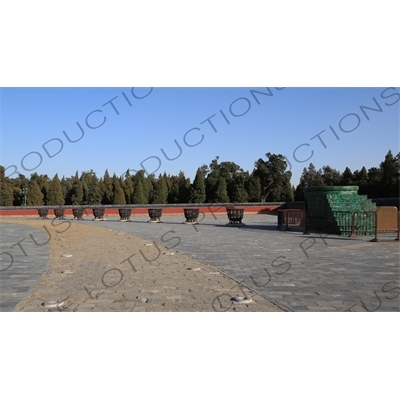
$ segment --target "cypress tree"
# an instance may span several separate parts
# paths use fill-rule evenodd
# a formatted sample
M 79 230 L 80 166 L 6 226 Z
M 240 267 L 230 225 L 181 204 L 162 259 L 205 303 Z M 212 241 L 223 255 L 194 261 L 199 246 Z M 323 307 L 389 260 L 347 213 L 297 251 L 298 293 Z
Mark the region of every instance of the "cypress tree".
M 102 198 L 102 194 L 100 188 L 99 180 L 93 170 L 89 172 L 82 173 L 81 180 L 82 178 L 83 191 L 84 195 L 83 202 L 85 204 L 92 205 L 96 205 L 101 204 Z
M 128 204 L 132 203 L 131 202 L 131 198 L 133 194 L 134 186 L 133 182 L 133 178 L 130 173 L 129 169 L 128 169 L 125 174 L 124 179 L 124 183 L 123 188 L 125 196 L 126 202 Z
M 58 174 L 56 174 L 51 181 L 49 186 L 46 205 L 64 205 L 65 202 L 62 188 L 61 183 L 58 177 Z
M 81 205 L 83 202 L 84 193 L 83 190 L 83 185 L 82 181 L 78 179 L 73 185 L 71 191 L 71 204 L 74 205 Z
M 178 203 L 179 191 L 179 183 L 178 178 L 177 176 L 173 176 L 169 178 L 171 183 L 170 186 L 168 193 L 168 200 L 167 198 L 168 203 Z
M 254 176 L 250 176 L 246 183 L 246 187 L 248 195 L 248 201 L 251 202 L 260 202 L 261 196 L 261 185 L 260 180 L 259 178 Z
M 155 175 L 151 174 L 145 179 L 148 190 L 148 194 L 147 199 L 149 204 L 153 204 L 155 203 L 154 198 L 156 194 L 156 191 L 157 181 L 154 176 Z
M 283 155 L 279 154 L 266 153 L 267 160 L 259 159 L 255 164 L 255 168 L 252 174 L 253 176 L 257 176 L 260 180 L 262 190 L 261 201 L 282 201 L 281 198 L 285 199 L 292 196 L 290 183 L 291 173 L 292 172 L 286 171 L 287 163 Z M 322 171 L 317 173 L 321 175 Z
M 346 167 L 341 177 L 341 179 L 340 184 L 344 186 L 350 186 L 354 185 L 354 179 L 353 174 L 349 167 Z
M 134 188 L 138 185 L 139 180 L 140 181 L 142 190 L 143 198 L 142 196 L 143 200 L 141 203 L 135 203 L 138 204 L 148 204 L 149 202 L 149 192 L 150 190 L 148 181 L 144 175 L 144 170 L 139 170 L 136 174 L 134 178 Z
M 220 177 L 217 182 L 216 191 L 216 195 L 215 202 L 220 203 L 229 203 L 230 201 L 227 191 L 227 187 L 226 182 L 224 178 Z
M 43 202 L 44 197 L 43 194 L 40 189 L 39 185 L 34 181 L 29 183 L 28 188 L 27 205 L 30 206 L 39 206 L 44 205 L 44 200 Z
M 308 169 L 304 168 L 301 176 L 300 181 L 295 191 L 295 200 L 299 201 L 303 201 L 305 197 L 304 196 L 304 188 L 312 186 L 326 186 L 322 174 L 322 170 L 317 171 L 314 165 L 310 162 Z
M 102 204 L 113 204 L 113 199 L 115 192 L 114 193 L 113 181 L 111 177 L 110 177 L 107 168 L 106 170 L 103 179 L 100 185 L 102 197 Z
M 0 166 L 0 206 L 12 206 L 13 204 L 14 198 L 13 191 L 14 193 L 13 184 L 10 178 L 6 178 L 5 175 L 5 168 L 2 166 Z
M 244 174 L 237 174 L 233 179 L 230 184 L 229 186 L 230 190 L 228 195 L 230 199 L 231 202 L 236 202 L 240 203 L 247 202 L 248 200 L 248 194 L 245 187 L 245 178 Z
M 113 204 L 123 205 L 126 204 L 125 195 L 123 189 L 122 189 L 118 179 L 113 182 Z
M 63 189 L 64 204 L 69 205 L 71 204 L 70 198 L 70 194 L 72 187 L 71 178 L 66 179 L 66 178 L 63 177 L 61 181 L 62 191 Z
M 200 168 L 198 168 L 196 174 L 196 175 L 191 188 L 190 202 L 193 203 L 204 203 L 206 199 L 206 195 L 204 177 L 202 172 Z
M 190 199 L 190 188 L 191 190 L 190 178 L 186 178 L 183 172 L 181 170 L 178 176 L 178 203 L 188 203 Z M 204 179 L 203 177 L 204 187 L 205 185 Z M 203 172 L 202 171 L 202 176 L 204 176 Z
M 136 182 L 136 183 L 132 197 L 131 203 L 134 204 L 145 204 L 147 203 L 144 196 L 143 191 L 142 183 L 140 179 Z
M 322 169 L 323 173 L 322 175 L 324 182 L 324 186 L 335 186 L 340 185 L 341 177 L 341 175 L 339 171 L 329 166 L 323 166 Z
M 355 183 L 359 188 L 358 194 L 368 194 L 368 185 L 369 187 L 368 174 L 366 169 L 364 165 L 360 171 L 356 170 L 354 173 Z
M 382 180 L 381 184 L 382 190 L 381 197 L 399 197 L 399 183 L 400 161 L 400 152 L 395 158 L 390 149 L 385 158 L 385 160 L 380 164 L 380 168 L 382 172 Z
M 154 192 L 153 199 L 153 204 L 165 204 L 167 203 L 168 195 L 168 189 L 164 178 L 160 175 L 158 180 L 157 180 Z

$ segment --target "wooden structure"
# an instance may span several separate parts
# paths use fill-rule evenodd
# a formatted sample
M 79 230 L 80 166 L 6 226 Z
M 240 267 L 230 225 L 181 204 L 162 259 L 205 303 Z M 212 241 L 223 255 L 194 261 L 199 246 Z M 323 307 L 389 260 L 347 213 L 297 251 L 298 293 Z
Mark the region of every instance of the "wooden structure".
M 371 240 L 372 242 L 387 241 L 393 241 L 391 240 L 383 240 L 378 238 L 378 233 L 397 233 L 397 238 L 393 240 L 399 240 L 400 214 L 397 207 L 383 206 L 378 208 L 376 212 L 375 223 L 375 238 Z

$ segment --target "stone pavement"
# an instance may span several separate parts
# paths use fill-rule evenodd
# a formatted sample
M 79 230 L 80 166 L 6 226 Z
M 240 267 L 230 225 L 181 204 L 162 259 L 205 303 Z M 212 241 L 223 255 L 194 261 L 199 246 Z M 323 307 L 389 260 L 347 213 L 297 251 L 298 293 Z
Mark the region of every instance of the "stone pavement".
M 233 310 L 230 297 L 248 295 L 253 298 L 257 292 L 261 296 L 258 301 L 265 297 L 286 310 L 302 311 L 400 311 L 400 301 L 399 242 L 370 243 L 370 237 L 349 238 L 326 234 L 306 236 L 299 231 L 286 232 L 276 230 L 276 217 L 268 215 L 245 215 L 243 221 L 246 225 L 241 227 L 227 226 L 226 214 L 206 215 L 198 226 L 182 224 L 184 216 L 162 216 L 163 224 L 148 223 L 145 215 L 132 216 L 133 222 L 120 222 L 117 216 L 107 217 L 107 221 L 92 221 L 88 216 L 82 221 L 71 221 L 72 226 L 100 227 L 146 238 L 137 251 L 136 265 L 152 265 L 165 266 L 166 257 L 174 258 L 165 253 L 173 252 L 184 253 L 194 259 L 211 266 L 207 273 L 212 274 L 215 268 L 234 280 L 211 286 L 213 291 L 204 296 L 203 309 L 219 311 Z M 91 284 L 95 287 L 94 295 L 101 292 L 101 278 L 105 271 L 101 270 Z M 106 290 L 110 301 L 120 293 L 119 285 Z M 195 271 L 186 269 L 190 262 L 188 257 L 180 267 L 181 274 Z M 139 296 L 136 302 L 136 310 L 145 310 Z M 88 252 L 87 261 L 96 259 L 87 248 L 82 252 Z M 118 253 L 125 251 L 126 245 L 119 248 Z M 109 279 L 118 279 L 109 275 Z M 87 305 L 88 311 L 93 305 Z M 249 305 L 246 310 L 252 311 Z
M 282 309 L 261 296 L 243 287 L 210 266 L 193 259 L 188 256 L 128 233 L 121 232 L 94 223 L 90 225 L 76 221 L 64 221 L 18 218 L 10 219 L 15 224 L 0 223 L 0 229 L 8 239 L 3 246 L 4 250 L 13 255 L 22 254 L 23 266 L 16 262 L 10 264 L 9 259 L 0 261 L 1 269 L 8 268 L 0 274 L 1 281 L 4 273 L 13 274 L 17 281 L 13 287 L 6 278 L 2 283 L 2 288 L 10 295 L 15 291 L 22 292 L 21 285 L 25 294 L 17 306 L 5 297 L 3 311 L 201 311 L 282 311 Z M 49 267 L 44 277 L 38 282 L 34 282 L 18 273 L 20 267 L 26 273 L 46 270 L 47 263 L 34 252 L 26 237 L 32 229 L 18 223 L 42 228 L 45 237 L 40 237 L 35 228 L 33 237 L 35 246 L 51 244 Z M 234 296 L 244 297 L 235 302 L 229 300 Z M 14 246 L 22 239 L 19 246 Z
M 322 234 L 303 235 L 301 231 L 276 231 L 276 217 L 271 215 L 245 215 L 243 221 L 245 225 L 241 227 L 227 226 L 227 215 L 216 214 L 199 217 L 200 225 L 185 225 L 183 216 L 166 216 L 162 218 L 163 224 L 147 224 L 145 216 L 132 216 L 133 223 L 122 223 L 115 217 L 109 217 L 107 221 L 95 222 L 86 221 L 82 223 L 99 224 L 135 234 L 169 246 L 177 246 L 174 248 L 212 266 L 287 310 L 302 311 L 400 311 L 400 249 L 398 241 L 374 243 L 370 241 L 372 237 L 351 238 Z
M 22 299 L 28 295 L 31 289 L 37 285 L 48 270 L 49 264 L 50 245 L 47 234 L 41 229 L 20 225 L 9 225 L 7 229 L 3 229 L 4 225 L 0 225 L 0 254 L 0 274 L 0 311 L 12 311 Z

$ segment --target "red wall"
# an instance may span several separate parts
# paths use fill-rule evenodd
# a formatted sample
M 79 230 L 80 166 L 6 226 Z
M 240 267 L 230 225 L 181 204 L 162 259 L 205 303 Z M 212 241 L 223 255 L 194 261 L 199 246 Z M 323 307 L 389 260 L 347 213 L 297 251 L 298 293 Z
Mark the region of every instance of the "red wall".
M 244 212 L 250 214 L 261 214 L 270 213 L 275 211 L 281 206 L 277 205 L 273 205 L 269 206 L 251 206 L 237 207 L 240 208 L 244 208 Z M 38 211 L 33 209 L 25 210 L 19 208 L 14 210 L 0 210 L 0 216 L 38 216 Z M 226 214 L 226 207 L 200 207 L 200 213 L 211 214 L 211 213 L 220 214 Z M 176 208 L 165 206 L 167 207 L 163 207 L 163 215 L 169 214 L 173 215 L 179 214 L 183 215 L 183 208 Z M 141 215 L 143 214 L 148 215 L 148 209 L 134 208 L 132 211 L 132 215 Z M 118 215 L 118 209 L 108 208 L 105 211 L 105 215 Z M 65 215 L 72 215 L 72 209 L 65 209 Z M 87 209 L 86 215 L 94 216 L 91 209 Z M 49 206 L 49 212 L 48 216 L 50 217 L 54 215 L 52 210 Z

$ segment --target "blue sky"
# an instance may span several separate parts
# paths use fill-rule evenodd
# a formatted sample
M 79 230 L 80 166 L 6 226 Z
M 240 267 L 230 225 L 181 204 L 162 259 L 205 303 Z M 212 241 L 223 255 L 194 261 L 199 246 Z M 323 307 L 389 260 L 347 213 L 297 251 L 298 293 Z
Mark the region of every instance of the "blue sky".
M 264 158 L 267 152 L 285 155 L 291 164 L 292 184 L 297 186 L 302 170 L 312 162 L 317 168 L 328 165 L 341 171 L 347 166 L 353 171 L 364 166 L 368 168 L 379 165 L 390 148 L 395 155 L 399 150 L 399 90 L 385 87 L 361 88 L 245 88 L 129 88 L 5 88 L 1 89 L 2 121 L 2 147 L 0 164 L 6 167 L 17 165 L 18 171 L 27 176 L 34 172 L 41 174 L 68 176 L 92 169 L 101 177 L 106 169 L 121 176 L 128 168 L 134 171 L 144 167 L 147 172 L 178 174 L 181 169 L 192 181 L 197 168 L 218 156 L 220 161 L 232 161 L 251 172 L 257 158 Z M 375 108 L 383 111 L 361 110 L 361 106 Z M 16 168 L 12 167 L 6 171 L 9 176 Z M 79 126 L 84 130 L 83 138 Z M 337 139 L 330 127 L 336 132 Z

